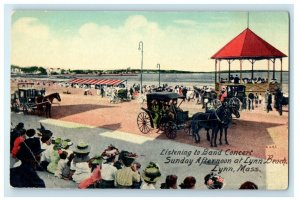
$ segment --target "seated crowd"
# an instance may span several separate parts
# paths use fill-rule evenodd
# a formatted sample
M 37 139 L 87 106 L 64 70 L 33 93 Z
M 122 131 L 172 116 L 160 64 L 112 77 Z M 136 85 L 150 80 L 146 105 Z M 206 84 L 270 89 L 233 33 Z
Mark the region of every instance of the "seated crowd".
M 259 78 L 253 77 L 255 78 L 249 78 L 245 77 L 241 79 L 241 78 L 237 76 L 239 75 L 235 75 L 235 77 L 232 75 L 230 75 L 229 79 L 227 78 L 221 78 L 220 83 L 226 83 L 243 84 L 250 84 L 250 83 L 254 84 L 258 84 L 269 83 L 268 78 L 264 78 L 258 77 Z M 277 83 L 276 79 L 273 79 L 269 82 L 272 83 Z
M 89 144 L 82 142 L 78 142 L 73 150 L 69 148 L 74 144 L 68 139 L 56 138 L 51 131 L 46 129 L 41 125 L 38 133 L 33 129 L 25 129 L 23 123 L 19 123 L 16 127 L 11 130 L 11 159 L 13 166 L 10 171 L 10 184 L 14 187 L 33 187 L 46 188 L 45 182 L 38 176 L 37 171 L 46 171 L 56 177 L 67 180 L 72 180 L 78 184 L 78 188 L 82 189 L 91 188 L 104 188 L 137 189 L 157 189 L 156 183 L 161 180 L 161 171 L 159 165 L 154 162 L 150 162 L 140 173 L 141 165 L 137 160 L 138 154 L 123 150 L 121 151 L 114 146 L 110 145 L 98 155 L 91 157 L 89 156 L 91 148 Z M 181 184 L 177 184 L 177 175 L 167 175 L 165 180 L 160 187 L 162 189 L 196 189 L 196 178 L 192 176 L 186 177 Z M 212 173 L 205 176 L 203 184 L 209 189 L 222 189 L 224 185 L 224 178 L 218 175 Z M 248 181 L 241 185 L 240 189 L 258 189 L 254 183 Z

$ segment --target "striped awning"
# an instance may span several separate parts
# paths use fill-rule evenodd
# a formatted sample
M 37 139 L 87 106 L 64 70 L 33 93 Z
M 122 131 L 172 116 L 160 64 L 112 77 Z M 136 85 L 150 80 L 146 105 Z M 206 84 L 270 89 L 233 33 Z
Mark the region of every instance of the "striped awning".
M 74 84 L 88 84 L 97 85 L 95 84 L 104 85 L 113 85 L 111 86 L 117 85 L 124 82 L 125 80 L 106 79 L 85 79 L 77 78 L 75 79 L 74 79 L 70 81 L 69 82 L 69 83 Z

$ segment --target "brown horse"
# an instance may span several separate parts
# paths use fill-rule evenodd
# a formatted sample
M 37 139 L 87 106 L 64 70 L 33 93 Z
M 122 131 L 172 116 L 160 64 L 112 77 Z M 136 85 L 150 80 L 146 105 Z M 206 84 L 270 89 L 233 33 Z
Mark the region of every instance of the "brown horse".
M 38 112 L 39 110 L 39 114 L 45 113 L 46 117 L 51 117 L 51 107 L 54 99 L 57 99 L 60 103 L 61 99 L 59 93 L 55 93 L 45 96 L 40 96 L 36 98 L 37 110 Z

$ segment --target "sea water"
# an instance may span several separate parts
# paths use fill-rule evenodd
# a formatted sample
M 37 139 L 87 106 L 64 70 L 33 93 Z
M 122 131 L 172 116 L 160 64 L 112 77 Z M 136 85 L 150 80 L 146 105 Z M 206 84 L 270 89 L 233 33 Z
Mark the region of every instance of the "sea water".
M 199 87 L 206 86 L 214 88 L 215 76 L 214 72 L 209 73 L 160 73 L 160 85 L 165 84 L 169 86 L 176 86 L 176 85 L 189 87 L 191 88 L 195 86 Z M 124 76 L 126 75 L 118 76 L 113 75 L 109 76 L 103 76 L 87 75 L 85 76 L 81 75 L 80 78 L 93 79 L 117 79 L 124 80 L 130 87 L 134 84 L 141 84 L 141 75 L 137 74 L 136 76 Z M 143 73 L 142 78 L 143 85 L 151 85 L 158 86 L 159 80 L 159 73 Z M 288 94 L 289 74 L 288 72 L 283 72 L 282 76 L 283 78 L 283 84 L 282 89 L 285 94 Z M 254 77 L 258 78 L 259 77 L 263 78 L 267 78 L 267 72 L 254 72 Z M 243 73 L 243 78 L 251 78 L 251 73 Z M 276 72 L 274 77 L 280 82 L 280 73 Z M 228 73 L 221 73 L 221 78 L 228 78 Z M 67 82 L 71 79 L 56 79 L 54 80 Z M 270 72 L 269 77 L 271 80 L 272 76 L 272 72 Z M 233 76 L 238 75 L 238 76 L 241 74 L 232 73 Z M 52 78 L 38 78 L 46 80 Z M 218 79 L 218 74 L 217 77 Z

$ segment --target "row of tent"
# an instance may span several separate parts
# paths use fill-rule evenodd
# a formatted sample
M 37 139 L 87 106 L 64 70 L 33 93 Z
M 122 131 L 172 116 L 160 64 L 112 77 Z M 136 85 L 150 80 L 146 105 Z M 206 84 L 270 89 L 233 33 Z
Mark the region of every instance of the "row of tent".
M 78 84 L 95 85 L 101 85 L 112 86 L 116 86 L 126 81 L 127 80 L 110 79 L 83 79 L 78 78 L 74 79 L 68 82 L 71 84 Z

